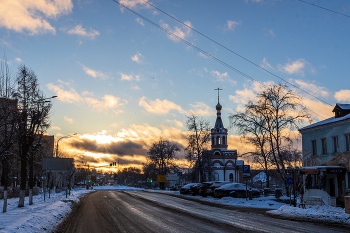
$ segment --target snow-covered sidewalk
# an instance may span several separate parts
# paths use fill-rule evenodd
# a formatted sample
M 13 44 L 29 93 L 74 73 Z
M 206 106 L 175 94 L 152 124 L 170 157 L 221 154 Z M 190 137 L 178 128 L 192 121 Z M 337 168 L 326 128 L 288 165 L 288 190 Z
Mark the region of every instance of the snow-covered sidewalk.
M 329 223 L 336 223 L 343 224 L 350 227 L 350 215 L 345 213 L 345 209 L 344 208 L 328 206 L 318 206 L 306 205 L 306 209 L 290 206 L 290 205 L 275 201 L 275 199 L 273 196 L 253 198 L 253 200 L 248 200 L 248 201 L 244 198 L 237 198 L 225 197 L 220 199 L 211 197 L 203 197 L 199 196 L 185 195 L 187 197 L 218 204 L 241 207 L 259 208 L 272 209 L 266 212 L 272 216 L 279 216 L 293 219 L 304 219 L 309 221 L 313 221 Z M 159 192 L 177 195 L 183 195 L 176 191 L 152 190 L 144 190 L 150 192 Z M 282 199 L 288 199 L 290 198 L 282 197 Z

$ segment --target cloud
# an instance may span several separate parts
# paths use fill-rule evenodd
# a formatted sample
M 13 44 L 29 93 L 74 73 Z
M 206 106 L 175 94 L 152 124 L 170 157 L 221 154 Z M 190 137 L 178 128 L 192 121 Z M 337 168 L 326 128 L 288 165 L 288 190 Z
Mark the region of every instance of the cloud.
M 144 26 L 144 23 L 142 19 L 138 18 L 135 20 L 135 21 L 141 25 Z
M 272 36 L 273 38 L 275 36 L 275 32 L 274 34 L 273 30 L 269 29 L 271 30 L 268 30 L 268 34 Z
M 304 80 L 292 79 L 290 79 L 290 81 L 295 83 L 300 86 L 300 88 L 309 92 L 316 96 L 320 96 L 327 97 L 329 96 L 329 94 L 325 88 L 323 87 L 318 86 L 314 84 L 305 82 Z
M 73 103 L 81 102 L 83 99 L 73 88 L 69 88 L 71 89 L 67 91 L 62 89 L 62 87 L 50 83 L 46 85 L 49 89 L 50 90 L 54 92 L 58 97 L 57 97 L 60 101 L 64 102 Z
M 184 127 L 183 123 L 175 119 L 173 120 L 166 120 L 166 122 L 173 123 L 178 127 L 183 128 L 184 128 Z
M 100 71 L 91 69 L 85 66 L 79 62 L 78 62 L 83 68 L 86 74 L 95 78 L 99 77 L 99 78 L 103 80 L 108 79 L 108 76 L 102 72 Z
M 303 98 L 303 100 L 302 102 L 304 106 L 311 110 L 312 118 L 319 120 L 323 120 L 331 117 L 334 116 L 332 112 L 333 108 L 333 107 L 323 103 L 319 101 L 312 100 L 308 98 Z
M 87 91 L 85 91 L 81 94 L 84 96 L 92 96 L 93 94 L 94 93 Z
M 19 63 L 23 61 L 19 58 L 14 59 L 17 61 L 15 62 L 19 62 Z
M 64 120 L 65 120 L 71 124 L 73 124 L 75 121 L 73 119 L 66 116 L 65 115 Z
M 140 90 L 141 88 L 136 85 L 134 86 L 133 86 L 129 89 L 136 90 Z
M 4 27 L 10 30 L 15 30 L 13 31 L 20 32 L 27 31 L 31 35 L 47 33 L 55 34 L 56 31 L 54 27 L 50 25 L 47 19 L 53 19 L 55 20 L 59 17 L 64 14 L 68 14 L 72 12 L 73 5 L 71 0 L 56 0 L 52 1 L 36 0 L 10 0 L 6 1 L 2 1 L 0 9 L 0 26 Z
M 237 90 L 235 91 L 236 95 L 229 95 L 229 99 L 234 102 L 237 103 L 242 104 L 246 104 L 250 98 L 250 100 L 253 100 L 255 98 L 256 94 L 250 89 L 245 88 L 244 90 Z
M 138 53 L 131 57 L 132 61 L 134 61 L 138 63 L 139 63 L 143 62 L 141 60 L 142 57 L 143 59 L 143 55 L 140 55 L 142 54 L 138 52 Z
M 212 71 L 211 73 L 215 78 L 216 76 L 216 81 L 222 82 L 226 81 L 231 83 L 232 85 L 236 84 L 236 81 L 232 80 L 229 76 L 227 72 L 223 73 L 221 73 L 218 71 Z
M 183 25 L 182 24 L 182 28 L 179 28 L 175 26 L 173 30 L 168 24 L 164 23 L 164 21 L 160 20 L 160 24 L 161 26 L 169 31 L 174 34 L 174 35 L 183 39 L 185 39 L 191 35 L 191 29 Z M 172 40 L 176 42 L 180 41 L 175 37 L 171 35 L 168 34 L 168 37 Z M 183 23 L 189 26 L 189 27 L 193 28 L 193 27 L 190 21 L 186 21 Z
M 101 111 L 104 109 L 110 109 L 115 108 L 124 104 L 120 102 L 120 98 L 110 95 L 104 95 L 101 100 L 96 99 L 92 98 L 84 98 L 85 102 L 91 107 L 100 111 Z
M 261 65 L 260 66 L 265 69 L 273 69 L 273 68 L 268 62 L 266 58 L 265 58 L 261 61 Z
M 228 20 L 227 23 L 226 28 L 227 30 L 231 30 L 234 31 L 237 26 L 240 25 L 241 25 L 241 21 L 234 21 Z
M 86 37 L 92 40 L 96 38 L 95 37 L 100 35 L 100 32 L 91 28 L 90 29 L 88 32 L 85 28 L 84 29 L 80 23 L 79 25 L 77 25 L 73 28 L 69 29 L 65 28 L 60 28 L 60 30 L 65 31 L 69 34 L 74 35 L 83 36 L 81 37 Z
M 334 98 L 338 101 L 350 102 L 350 90 L 339 90 L 341 91 L 336 92 L 334 96 Z
M 296 74 L 302 76 L 304 76 L 304 72 L 303 69 L 305 69 L 306 65 L 310 65 L 309 64 L 305 59 L 298 59 L 295 61 L 288 60 L 288 64 L 287 62 L 283 67 L 280 63 L 278 66 L 279 70 L 286 73 L 291 74 Z
M 185 111 L 178 105 L 166 99 L 161 101 L 162 100 L 157 99 L 154 101 L 150 101 L 148 104 L 145 100 L 145 97 L 141 97 L 139 101 L 139 106 L 143 107 L 148 113 L 159 115 L 164 115 L 168 113 L 172 110 L 176 110 L 181 113 L 185 113 Z
M 150 6 L 143 0 L 120 0 L 119 2 L 123 5 L 124 5 L 129 8 L 134 9 L 150 8 Z M 121 6 L 120 9 L 123 13 L 124 10 L 124 7 Z
M 202 102 L 197 102 L 194 104 L 190 104 L 190 105 L 193 109 L 189 111 L 197 115 L 204 116 L 216 115 L 215 114 L 215 112 L 212 107 L 210 107 L 204 103 Z
M 133 81 L 131 80 L 139 81 L 140 79 L 140 75 L 136 75 L 130 74 L 132 75 L 127 75 L 123 73 L 120 73 L 121 77 L 121 80 Z
M 50 128 L 54 130 L 61 130 L 61 128 L 57 126 L 51 126 Z

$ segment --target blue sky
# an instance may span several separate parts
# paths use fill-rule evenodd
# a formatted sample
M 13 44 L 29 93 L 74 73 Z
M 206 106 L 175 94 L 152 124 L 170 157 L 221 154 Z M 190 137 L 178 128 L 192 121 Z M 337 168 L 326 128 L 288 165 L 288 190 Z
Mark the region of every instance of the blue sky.
M 147 148 L 159 135 L 185 146 L 186 116 L 192 111 L 215 123 L 215 106 L 217 102 L 217 92 L 213 90 L 218 87 L 222 88 L 220 100 L 224 125 L 229 126 L 228 115 L 243 106 L 259 89 L 259 85 L 247 79 L 174 38 L 110 0 L 81 0 L 29 1 L 13 0 L 3 2 L 0 11 L 0 45 L 7 58 L 10 69 L 15 74 L 18 65 L 23 64 L 33 69 L 46 96 L 58 95 L 53 101 L 52 126 L 47 133 L 60 137 L 72 133 L 78 133 L 75 138 L 61 142 L 74 154 L 78 153 L 93 165 L 104 164 L 120 159 L 125 166 L 140 166 L 146 155 Z M 331 104 L 350 102 L 349 30 L 350 18 L 324 10 L 296 0 L 244 0 L 224 1 L 194 0 L 188 1 L 152 0 L 152 4 L 228 48 L 286 80 Z M 249 76 L 263 83 L 279 83 L 280 80 L 187 28 L 140 0 L 120 0 L 123 4 L 152 21 Z M 319 115 L 315 114 L 315 122 L 332 116 L 331 107 L 302 92 L 304 104 Z M 333 1 L 319 0 L 316 4 L 350 16 L 350 3 L 346 1 Z M 230 129 L 229 149 L 248 150 L 239 144 L 239 135 Z M 87 144 L 96 146 L 92 150 Z

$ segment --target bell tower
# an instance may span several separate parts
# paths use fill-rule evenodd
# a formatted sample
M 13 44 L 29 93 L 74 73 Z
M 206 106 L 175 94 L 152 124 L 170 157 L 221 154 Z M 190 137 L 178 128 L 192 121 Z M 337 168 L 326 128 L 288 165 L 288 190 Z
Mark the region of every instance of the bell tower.
M 218 88 L 214 90 L 218 90 L 218 104 L 216 105 L 217 115 L 217 116 L 214 128 L 211 129 L 211 146 L 212 150 L 214 149 L 227 150 L 227 134 L 228 136 L 227 130 L 228 129 L 224 128 L 221 117 L 221 111 L 222 107 L 219 102 L 219 91 L 223 89 Z

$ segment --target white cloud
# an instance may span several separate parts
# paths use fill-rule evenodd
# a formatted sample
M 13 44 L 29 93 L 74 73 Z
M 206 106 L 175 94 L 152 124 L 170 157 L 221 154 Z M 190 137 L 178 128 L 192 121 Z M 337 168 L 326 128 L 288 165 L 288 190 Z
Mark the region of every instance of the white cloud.
M 98 78 L 105 80 L 103 79 L 108 79 L 108 76 L 102 72 L 100 71 L 91 69 L 85 66 L 79 62 L 78 62 L 83 68 L 86 74 L 95 78 L 100 77 Z
M 235 30 L 236 27 L 241 24 L 241 21 L 234 21 L 228 20 L 227 23 L 227 30 L 233 30 L 231 31 Z
M 134 86 L 133 86 L 129 89 L 136 90 L 140 90 L 141 88 L 136 85 Z
M 100 35 L 100 32 L 91 28 L 90 29 L 88 32 L 85 28 L 84 29 L 80 23 L 79 25 L 77 25 L 73 28 L 69 29 L 65 28 L 61 28 L 60 30 L 65 31 L 69 34 L 82 36 L 91 39 L 95 39 L 96 36 Z
M 92 96 L 93 94 L 94 93 L 87 91 L 85 91 L 81 94 L 84 96 Z
M 181 128 L 185 128 L 184 127 L 183 123 L 175 119 L 173 120 L 166 120 L 166 122 L 172 123 Z
M 73 119 L 66 116 L 65 115 L 64 119 L 71 124 L 75 123 L 75 121 Z
M 57 126 L 51 126 L 50 128 L 54 130 L 61 130 L 61 128 Z
M 295 61 L 288 60 L 288 64 L 287 62 L 283 67 L 280 63 L 278 66 L 279 70 L 289 74 L 295 74 L 299 75 L 304 76 L 304 72 L 303 69 L 305 69 L 306 65 L 311 65 L 304 59 L 298 59 Z M 311 71 L 313 70 L 312 68 Z
M 51 1 L 39 0 L 7 0 L 1 1 L 0 14 L 0 26 L 4 27 L 10 30 L 18 32 L 28 31 L 30 35 L 46 33 L 51 33 L 55 34 L 56 30 L 47 20 L 52 19 L 56 20 L 59 17 L 64 14 L 68 14 L 72 12 L 73 5 L 71 0 L 55 0 Z
M 133 81 L 131 80 L 139 81 L 140 79 L 140 75 L 136 75 L 130 74 L 132 75 L 127 75 L 123 73 L 120 73 L 121 77 L 121 80 Z
M 135 21 L 141 25 L 144 26 L 144 23 L 142 19 L 138 18 L 135 20 Z
M 182 29 L 175 26 L 173 30 L 169 25 L 165 23 L 161 20 L 160 21 L 161 26 L 169 31 L 174 34 L 174 35 L 183 39 L 185 39 L 191 35 L 191 29 L 187 27 L 182 25 Z M 168 34 L 168 37 L 172 40 L 176 42 L 180 41 L 175 37 L 171 35 Z M 189 26 L 189 27 L 193 28 L 193 27 L 190 21 L 186 21 L 183 23 Z
M 215 78 L 216 76 L 216 81 L 222 82 L 226 81 L 231 83 L 232 85 L 236 84 L 236 81 L 232 80 L 229 76 L 227 72 L 223 73 L 221 73 L 218 71 L 211 71 L 211 73 Z
M 97 111 L 101 111 L 104 109 L 110 109 L 115 108 L 124 104 L 120 102 L 120 99 L 121 98 L 110 95 L 104 95 L 102 98 L 102 100 L 99 100 L 94 98 L 88 97 L 90 98 L 84 98 L 85 102 L 90 106 L 93 108 L 99 110 Z
M 18 61 L 19 63 L 22 62 L 21 58 L 17 58 L 15 59 L 17 63 Z
M 138 53 L 131 57 L 132 61 L 134 61 L 138 63 L 141 63 L 142 62 L 141 58 L 142 60 L 143 56 L 142 54 L 138 52 Z
M 123 5 L 124 5 L 129 8 L 134 9 L 150 8 L 150 7 L 145 1 L 141 0 L 120 0 L 119 2 Z M 121 6 L 120 9 L 123 13 L 124 10 L 124 7 Z
M 185 113 L 185 111 L 178 105 L 166 99 L 161 101 L 162 100 L 157 99 L 154 101 L 149 101 L 149 103 L 148 104 L 145 100 L 145 97 L 141 97 L 139 101 L 139 106 L 143 107 L 148 113 L 150 113 L 160 115 L 164 115 L 168 113 L 172 110 L 176 110 L 181 113 Z
M 63 102 L 74 103 L 80 102 L 84 99 L 72 88 L 71 87 L 69 91 L 64 90 L 59 86 L 49 83 L 49 84 L 45 85 L 58 96 L 57 98 L 61 101 Z
M 274 34 L 273 30 L 269 29 L 271 30 L 268 30 L 269 35 L 270 35 L 274 37 L 275 36 L 275 32 Z
M 260 66 L 265 69 L 273 69 L 273 68 L 268 62 L 266 58 L 265 57 L 262 61 Z
M 350 90 L 341 90 L 337 92 L 336 92 L 334 96 L 334 97 L 337 101 L 341 101 L 350 102 Z
M 215 115 L 215 111 L 210 107 L 204 103 L 202 102 L 197 102 L 194 104 L 190 104 L 190 105 L 193 109 L 190 110 L 190 112 L 196 114 L 196 115 L 205 116 Z
M 255 98 L 256 94 L 250 89 L 245 88 L 244 90 L 236 90 L 236 95 L 229 95 L 229 99 L 234 102 L 237 103 L 242 104 L 246 104 L 250 98 L 250 100 L 253 100 Z
M 294 79 L 290 79 L 290 81 L 295 83 L 299 85 L 301 89 L 306 90 L 316 96 L 320 96 L 327 97 L 329 96 L 329 94 L 325 88 L 323 87 L 318 86 L 314 84 L 305 82 L 306 81 Z

